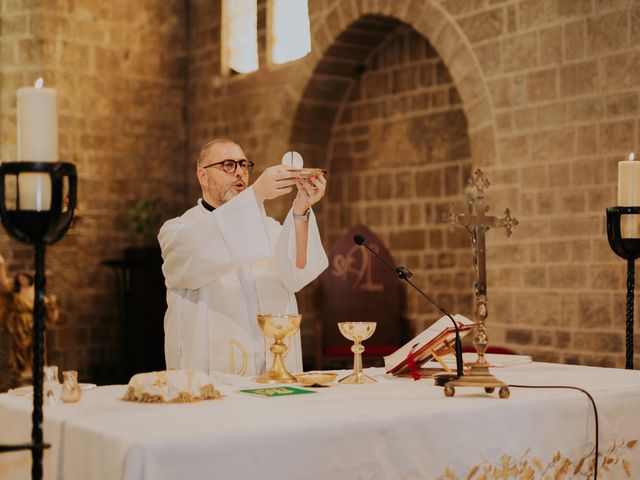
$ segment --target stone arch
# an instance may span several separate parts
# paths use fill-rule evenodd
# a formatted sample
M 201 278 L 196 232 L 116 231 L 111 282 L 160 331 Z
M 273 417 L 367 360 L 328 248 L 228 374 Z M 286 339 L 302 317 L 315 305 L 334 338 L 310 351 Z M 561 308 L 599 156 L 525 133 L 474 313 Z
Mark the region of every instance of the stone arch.
M 312 34 L 312 52 L 301 62 L 297 77 L 290 83 L 292 100 L 284 109 L 284 116 L 291 119 L 290 144 L 295 148 L 304 149 L 308 165 L 323 166 L 326 160 L 326 149 L 334 119 L 349 92 L 349 88 L 361 72 L 359 62 L 352 62 L 353 49 L 360 50 L 363 59 L 373 51 L 381 40 L 401 23 L 408 25 L 428 40 L 436 50 L 450 72 L 461 98 L 463 109 L 467 118 L 473 164 L 483 166 L 497 163 L 497 153 L 492 102 L 480 66 L 467 38 L 450 14 L 433 0 L 398 0 L 393 2 L 372 0 L 352 2 L 334 2 L 334 6 L 318 21 L 314 23 Z
M 471 165 L 484 166 L 494 164 L 496 153 L 493 114 L 488 90 L 476 59 L 465 36 L 447 13 L 430 0 L 412 1 L 399 0 L 394 2 L 337 2 L 313 24 L 312 53 L 297 65 L 294 78 L 287 82 L 289 98 L 281 116 L 291 121 L 289 142 L 284 138 L 277 139 L 281 147 L 291 147 L 304 153 L 306 166 L 323 167 L 331 169 L 328 198 L 315 208 L 322 227 L 323 239 L 329 247 L 344 228 L 357 222 L 368 224 L 397 255 L 397 261 L 415 268 L 416 277 L 450 308 L 470 315 L 472 301 L 466 285 L 472 284 L 470 267 L 457 260 L 468 253 L 468 239 L 462 230 L 452 234 L 438 219 L 442 206 L 461 195 Z M 395 157 L 387 151 L 361 162 L 365 154 L 352 161 L 330 163 L 339 151 L 339 129 L 343 127 L 340 120 L 347 112 L 352 95 L 359 99 L 358 90 L 370 62 L 401 32 L 409 30 L 424 41 L 447 70 L 448 82 L 456 89 L 456 114 L 464 120 L 464 128 L 452 132 L 464 138 L 464 153 L 449 157 L 444 161 L 423 161 L 427 156 L 413 159 L 411 164 L 402 165 L 377 162 Z M 436 313 L 414 302 L 408 308 L 408 317 L 417 329 L 421 329 Z M 317 315 L 317 294 L 308 288 L 299 300 L 304 316 Z M 386 132 L 372 131 L 376 144 L 395 145 L 392 141 L 381 140 Z M 397 170 L 388 174 L 397 165 Z

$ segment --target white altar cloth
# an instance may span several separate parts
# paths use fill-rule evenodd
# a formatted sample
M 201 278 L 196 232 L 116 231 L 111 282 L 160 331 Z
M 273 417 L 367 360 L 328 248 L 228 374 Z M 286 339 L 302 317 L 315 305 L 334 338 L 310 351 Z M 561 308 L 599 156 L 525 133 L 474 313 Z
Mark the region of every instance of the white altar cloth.
M 381 369 L 367 369 L 379 382 L 371 385 L 337 385 L 317 390 L 315 394 L 265 399 L 236 392 L 242 387 L 261 387 L 241 377 L 223 384 L 229 377 L 221 377 L 216 384 L 227 398 L 191 404 L 140 404 L 120 401 L 127 386 L 105 386 L 86 392 L 79 403 L 44 407 L 44 438 L 54 446 L 45 453 L 44 470 L 46 479 L 85 480 L 93 479 L 162 480 L 261 478 L 296 479 L 398 479 L 479 478 L 485 472 L 488 478 L 593 478 L 587 473 L 595 438 L 593 408 L 584 393 L 569 390 L 511 389 L 511 398 L 504 400 L 474 388 L 457 388 L 455 398 L 445 398 L 441 387 L 434 386 L 431 380 L 414 381 L 386 376 Z M 599 473 L 599 479 L 640 478 L 640 371 L 536 363 L 493 370 L 501 380 L 515 384 L 580 386 L 590 392 L 597 403 L 600 426 L 600 465 L 607 464 Z M 22 443 L 30 438 L 31 399 L 4 394 L 0 396 L 0 443 Z M 0 453 L 0 479 L 29 479 L 31 453 Z

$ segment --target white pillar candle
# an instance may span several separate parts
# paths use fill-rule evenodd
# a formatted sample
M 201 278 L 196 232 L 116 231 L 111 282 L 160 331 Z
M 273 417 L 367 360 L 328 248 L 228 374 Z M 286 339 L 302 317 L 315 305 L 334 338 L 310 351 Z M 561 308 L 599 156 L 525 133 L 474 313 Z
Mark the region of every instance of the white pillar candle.
M 635 161 L 633 153 L 630 153 L 628 161 L 622 161 L 618 162 L 618 206 L 640 206 L 640 161 Z M 623 238 L 640 238 L 640 217 L 636 215 L 623 215 L 621 218 L 621 232 Z
M 43 87 L 42 79 L 38 79 L 34 87 L 24 87 L 19 89 L 17 93 L 17 161 L 46 162 L 58 162 L 58 154 L 57 93 L 55 89 Z M 49 210 L 51 202 L 51 188 L 50 179 L 47 174 L 21 174 L 19 180 L 19 201 L 21 210 Z

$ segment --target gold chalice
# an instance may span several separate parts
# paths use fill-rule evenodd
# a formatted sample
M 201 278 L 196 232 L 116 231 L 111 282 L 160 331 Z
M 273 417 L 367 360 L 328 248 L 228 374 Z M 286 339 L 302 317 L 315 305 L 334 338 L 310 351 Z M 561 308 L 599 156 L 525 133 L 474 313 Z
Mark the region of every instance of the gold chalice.
M 376 328 L 376 322 L 339 322 L 338 325 L 341 334 L 354 343 L 350 350 L 354 353 L 354 362 L 353 373 L 339 380 L 340 383 L 349 384 L 355 384 L 376 383 L 376 380 L 366 375 L 362 371 L 362 353 L 366 349 L 362 346 L 361 342 L 371 337 Z
M 265 336 L 275 340 L 270 349 L 273 354 L 273 360 L 271 368 L 264 374 L 256 378 L 256 382 L 261 383 L 293 383 L 297 382 L 296 377 L 286 370 L 284 363 L 284 355 L 287 350 L 287 346 L 283 343 L 283 339 L 292 336 L 298 331 L 301 321 L 301 314 L 257 314 L 257 320 L 260 328 Z

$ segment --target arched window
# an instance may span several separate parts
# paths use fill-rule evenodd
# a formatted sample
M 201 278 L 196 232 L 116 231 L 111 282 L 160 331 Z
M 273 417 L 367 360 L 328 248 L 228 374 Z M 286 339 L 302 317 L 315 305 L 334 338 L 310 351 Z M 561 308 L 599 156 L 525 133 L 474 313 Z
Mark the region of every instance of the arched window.
M 271 0 L 270 4 L 271 22 L 271 61 L 275 64 L 280 64 L 300 58 L 310 52 L 311 45 L 310 40 L 310 27 L 307 0 Z
M 258 61 L 257 18 L 257 0 L 222 0 L 222 68 L 224 74 L 230 69 L 239 73 L 249 73 L 257 70 L 259 66 Z

